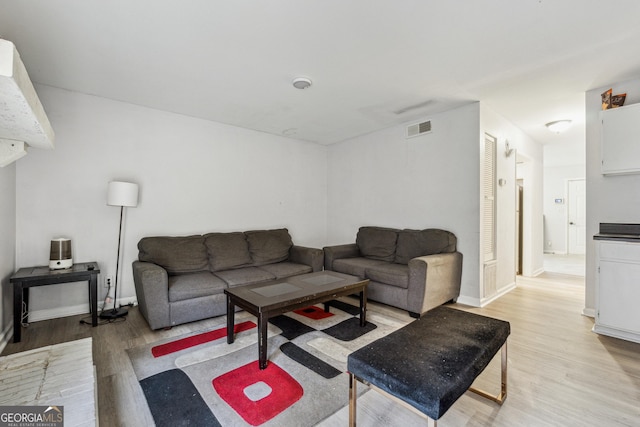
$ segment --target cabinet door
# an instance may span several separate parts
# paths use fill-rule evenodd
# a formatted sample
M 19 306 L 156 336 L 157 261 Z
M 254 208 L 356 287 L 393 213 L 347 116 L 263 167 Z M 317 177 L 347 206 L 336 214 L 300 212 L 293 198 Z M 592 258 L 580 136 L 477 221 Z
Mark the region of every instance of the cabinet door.
M 596 324 L 620 330 L 632 332 L 640 332 L 640 264 L 608 260 L 600 260 L 600 269 L 597 313 Z
M 634 105 L 607 110 L 601 112 L 602 126 L 602 174 L 617 174 L 640 173 L 640 104 L 632 104 Z

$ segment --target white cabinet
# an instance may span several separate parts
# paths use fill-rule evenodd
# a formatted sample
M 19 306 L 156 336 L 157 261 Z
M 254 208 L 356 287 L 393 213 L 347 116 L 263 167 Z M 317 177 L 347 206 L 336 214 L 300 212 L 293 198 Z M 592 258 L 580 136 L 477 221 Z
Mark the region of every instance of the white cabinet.
M 601 170 L 603 175 L 616 174 L 623 174 L 640 173 L 640 104 L 632 104 L 632 105 L 601 111 L 602 128 L 601 141 L 601 149 L 602 161 Z
M 598 277 L 596 291 L 596 314 L 594 332 L 640 343 L 640 243 L 605 241 L 598 241 L 597 247 Z

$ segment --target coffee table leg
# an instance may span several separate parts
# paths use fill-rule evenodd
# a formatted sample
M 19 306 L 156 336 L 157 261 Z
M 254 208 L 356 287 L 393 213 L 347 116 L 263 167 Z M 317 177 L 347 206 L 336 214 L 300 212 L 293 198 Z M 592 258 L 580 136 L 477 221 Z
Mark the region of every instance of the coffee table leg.
M 365 326 L 366 324 L 366 312 L 367 298 L 366 287 L 364 287 L 362 291 L 360 293 L 360 326 Z
M 231 345 L 234 341 L 234 325 L 235 305 L 232 301 L 229 295 L 227 295 L 227 343 Z
M 259 368 L 262 370 L 267 367 L 267 327 L 268 321 L 263 314 L 259 314 L 258 316 L 259 338 L 258 336 L 259 342 L 258 341 L 259 350 Z

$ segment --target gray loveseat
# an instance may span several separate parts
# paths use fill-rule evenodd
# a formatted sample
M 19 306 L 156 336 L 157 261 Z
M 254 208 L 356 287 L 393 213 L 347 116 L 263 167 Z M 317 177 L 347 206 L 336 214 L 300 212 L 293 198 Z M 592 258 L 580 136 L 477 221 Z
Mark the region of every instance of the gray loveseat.
M 152 329 L 166 328 L 179 324 L 226 314 L 226 298 L 224 292 L 226 288 L 262 282 L 322 270 L 324 253 L 319 249 L 295 246 L 287 229 L 240 232 L 216 233 L 179 237 L 145 237 L 138 242 L 139 260 L 133 262 L 133 273 L 139 308 Z
M 456 300 L 460 292 L 462 265 L 462 254 L 456 251 L 457 238 L 450 232 L 438 229 L 414 230 L 403 230 L 379 227 L 361 227 L 357 234 L 356 243 L 324 247 L 324 268 L 370 280 L 367 290 L 369 299 L 406 310 L 414 317 L 418 317 L 429 310 L 452 300 Z

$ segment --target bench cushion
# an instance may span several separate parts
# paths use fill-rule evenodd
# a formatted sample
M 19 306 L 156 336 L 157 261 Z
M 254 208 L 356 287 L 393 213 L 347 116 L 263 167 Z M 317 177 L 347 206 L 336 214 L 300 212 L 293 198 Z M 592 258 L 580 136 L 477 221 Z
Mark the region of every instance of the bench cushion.
M 508 322 L 441 306 L 424 314 L 421 318 L 398 330 L 365 346 L 348 356 L 347 368 L 350 373 L 404 401 L 434 420 L 439 419 L 460 396 L 467 391 L 475 379 L 486 367 L 505 342 L 510 332 L 510 326 Z

